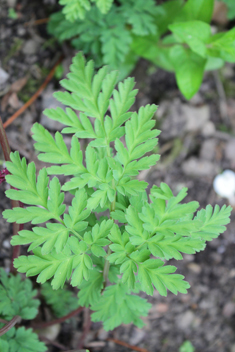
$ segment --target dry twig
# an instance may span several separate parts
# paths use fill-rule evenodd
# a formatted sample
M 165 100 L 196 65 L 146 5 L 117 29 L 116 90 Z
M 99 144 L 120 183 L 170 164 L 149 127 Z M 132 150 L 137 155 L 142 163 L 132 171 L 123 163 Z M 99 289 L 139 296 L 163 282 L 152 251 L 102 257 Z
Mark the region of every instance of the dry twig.
M 6 333 L 14 326 L 15 326 L 16 323 L 20 321 L 21 317 L 20 319 L 20 316 L 16 316 L 14 317 L 8 322 L 6 324 L 3 328 L 0 329 L 0 336 L 4 335 Z
M 47 322 L 32 323 L 31 327 L 35 329 L 41 329 L 57 324 L 61 323 L 72 317 L 77 315 L 81 312 L 83 311 L 84 307 L 79 307 L 79 308 L 60 318 Z
M 126 347 L 135 351 L 142 352 L 149 352 L 149 351 L 143 348 L 138 347 L 127 343 L 123 341 L 117 340 L 119 339 L 108 338 L 107 341 L 111 341 L 122 346 Z
M 25 27 L 35 25 L 40 25 L 48 22 L 49 20 L 49 18 L 41 18 L 43 19 L 39 19 L 37 20 L 31 21 L 24 23 L 24 25 Z

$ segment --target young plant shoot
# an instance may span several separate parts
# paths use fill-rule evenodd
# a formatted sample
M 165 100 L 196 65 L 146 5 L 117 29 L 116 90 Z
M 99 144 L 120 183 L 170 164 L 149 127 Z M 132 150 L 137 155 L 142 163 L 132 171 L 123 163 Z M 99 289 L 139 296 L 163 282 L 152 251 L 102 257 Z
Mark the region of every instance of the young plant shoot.
M 70 74 L 60 83 L 67 91 L 54 93 L 57 100 L 66 105 L 66 111 L 60 108 L 44 110 L 45 115 L 65 125 L 61 132 L 56 132 L 54 137 L 39 123 L 34 124 L 32 131 L 39 160 L 56 165 L 40 169 L 37 179 L 35 164 L 32 162 L 27 165 L 25 158 L 21 159 L 18 152 L 11 153 L 11 162 L 7 162 L 6 166 L 10 174 L 6 176 L 7 182 L 16 189 L 6 190 L 6 196 L 13 200 L 19 200 L 25 204 L 25 208 L 16 208 L 4 211 L 3 216 L 10 222 L 25 223 L 30 222 L 34 225 L 32 231 L 24 230 L 12 238 L 12 245 L 30 245 L 28 251 L 34 253 L 16 258 L 14 264 L 18 271 L 29 276 L 38 275 L 37 282 L 42 284 L 51 279 L 53 289 L 63 288 L 66 281 L 79 288 L 79 305 L 89 307 L 92 311 L 92 321 L 102 321 L 106 330 L 111 330 L 123 323 L 133 323 L 139 327 L 144 325 L 141 317 L 146 316 L 151 305 L 137 294 L 141 291 L 153 296 L 154 287 L 162 296 L 167 296 L 167 291 L 174 293 L 186 293 L 190 286 L 183 275 L 177 274 L 175 266 L 167 265 L 167 261 L 172 258 L 183 260 L 182 253 L 192 254 L 204 250 L 206 243 L 225 231 L 225 225 L 229 223 L 230 207 L 209 206 L 198 211 L 199 206 L 198 202 L 181 203 L 188 193 L 185 187 L 176 196 L 165 183 L 151 187 L 149 197 L 146 191 L 148 183 L 137 179 L 139 172 L 148 169 L 158 161 L 159 155 L 152 153 L 158 141 L 159 130 L 155 129 L 156 105 L 147 105 L 134 112 L 129 111 L 134 102 L 137 91 L 134 87 L 134 78 L 127 78 L 116 87 L 118 72 L 109 72 L 105 66 L 95 73 L 93 61 L 86 63 L 80 52 L 73 60 Z M 67 212 L 64 202 L 64 192 L 70 192 L 74 197 Z M 69 151 L 63 139 L 64 134 L 73 134 Z M 50 175 L 65 175 L 67 181 L 61 186 L 58 178 Z M 80 139 L 86 139 L 87 146 L 84 155 L 80 145 Z M 79 116 L 73 110 L 79 110 Z

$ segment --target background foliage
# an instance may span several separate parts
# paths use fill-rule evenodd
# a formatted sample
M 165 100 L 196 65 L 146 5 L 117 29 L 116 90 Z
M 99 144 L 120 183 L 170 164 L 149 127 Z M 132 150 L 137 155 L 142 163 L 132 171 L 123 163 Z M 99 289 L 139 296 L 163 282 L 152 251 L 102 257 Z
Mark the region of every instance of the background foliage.
M 178 86 L 184 96 L 189 100 L 200 88 L 205 71 L 221 68 L 225 62 L 235 62 L 235 30 L 213 34 L 211 30 L 210 25 L 214 4 L 214 0 L 189 0 L 185 3 L 181 0 L 170 0 L 158 6 L 154 0 L 120 0 L 116 4 L 109 1 L 106 9 L 111 8 L 103 13 L 96 5 L 88 6 L 82 18 L 78 16 L 72 18 L 73 22 L 68 17 L 70 7 L 65 7 L 62 11 L 52 15 L 48 27 L 49 32 L 57 38 L 60 42 L 69 39 L 75 48 L 82 51 L 95 61 L 96 68 L 107 64 L 112 69 L 119 69 L 119 79 L 126 77 L 135 66 L 139 57 L 143 57 L 161 68 L 175 73 Z M 75 16 L 74 6 L 78 6 L 79 1 L 71 7 L 71 16 Z M 233 9 L 229 2 L 229 16 L 232 17 Z M 64 14 L 66 9 L 66 17 Z

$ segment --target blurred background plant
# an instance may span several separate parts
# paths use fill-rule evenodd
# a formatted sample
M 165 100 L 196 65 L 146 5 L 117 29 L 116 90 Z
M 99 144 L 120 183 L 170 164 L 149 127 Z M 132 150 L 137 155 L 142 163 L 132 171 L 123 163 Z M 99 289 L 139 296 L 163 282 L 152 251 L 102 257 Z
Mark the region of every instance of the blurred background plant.
M 48 27 L 49 33 L 56 37 L 61 43 L 66 40 L 70 40 L 73 47 L 84 52 L 90 58 L 95 60 L 96 68 L 106 64 L 112 69 L 118 69 L 120 73 L 119 79 L 123 79 L 132 71 L 140 57 L 145 58 L 157 66 L 175 74 L 178 86 L 183 95 L 188 99 L 192 98 L 199 89 L 202 82 L 205 71 L 219 69 L 227 62 L 235 62 L 235 28 L 226 32 L 212 33 L 210 25 L 214 6 L 214 0 L 188 0 L 185 4 L 184 0 L 169 0 L 158 6 L 154 0 L 119 0 L 113 4 L 111 0 L 103 0 L 101 8 L 99 0 L 94 6 L 89 0 L 83 1 L 79 0 L 75 1 L 61 0 L 60 4 L 65 6 L 62 10 L 51 15 Z M 229 18 L 233 18 L 235 8 L 233 0 L 225 0 L 229 9 L 228 14 Z

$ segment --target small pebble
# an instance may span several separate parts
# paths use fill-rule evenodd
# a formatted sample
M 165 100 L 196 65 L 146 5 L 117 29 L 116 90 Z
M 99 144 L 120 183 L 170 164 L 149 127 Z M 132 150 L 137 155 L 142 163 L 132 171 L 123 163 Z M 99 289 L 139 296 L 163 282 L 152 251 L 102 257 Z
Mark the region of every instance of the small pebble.
M 136 345 L 140 343 L 145 338 L 146 334 L 146 332 L 142 329 L 138 329 L 140 328 L 135 327 L 132 332 L 130 338 L 129 343 L 133 345 Z
M 11 248 L 11 245 L 9 240 L 4 240 L 2 243 L 3 247 L 7 249 Z
M 3 86 L 7 81 L 9 77 L 9 74 L 4 70 L 0 67 L 0 86 Z
M 32 39 L 30 39 L 26 41 L 24 45 L 22 50 L 23 54 L 28 55 L 35 55 L 37 53 L 38 49 L 39 43 Z
M 224 305 L 223 310 L 223 315 L 228 318 L 230 318 L 234 315 L 235 311 L 235 303 L 233 302 L 228 302 Z
M 187 310 L 187 311 L 179 316 L 176 323 L 179 329 L 184 330 L 188 328 L 189 328 L 192 323 L 195 316 L 193 312 L 191 310 Z
M 192 262 L 187 265 L 189 269 L 193 272 L 197 274 L 200 274 L 201 272 L 201 267 L 197 264 L 193 262 Z

